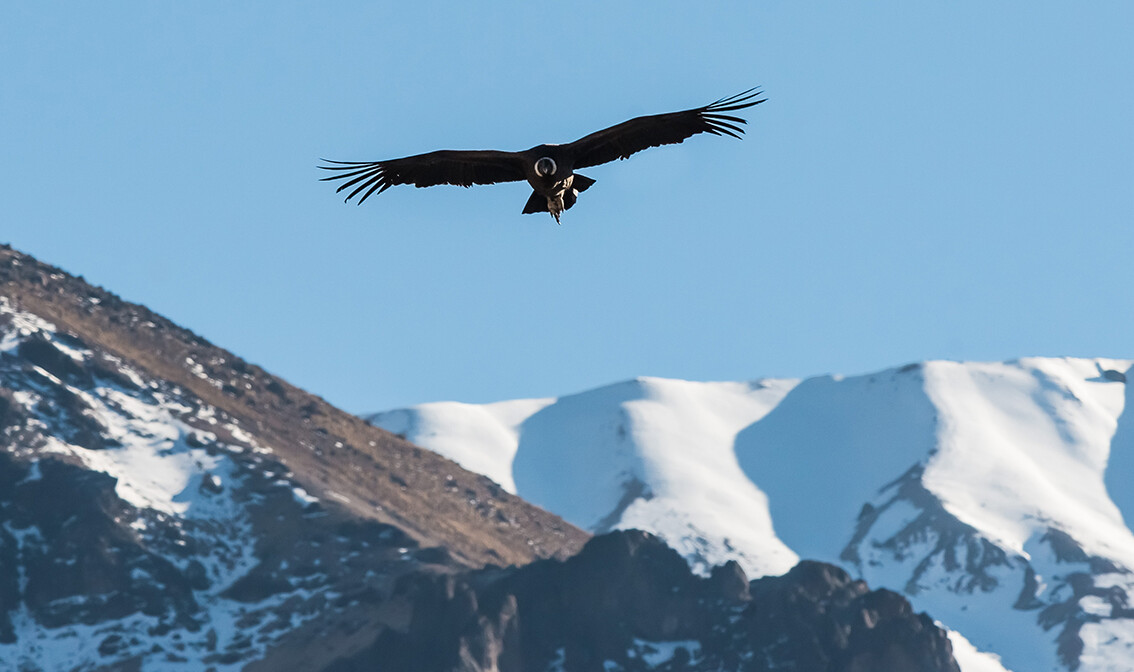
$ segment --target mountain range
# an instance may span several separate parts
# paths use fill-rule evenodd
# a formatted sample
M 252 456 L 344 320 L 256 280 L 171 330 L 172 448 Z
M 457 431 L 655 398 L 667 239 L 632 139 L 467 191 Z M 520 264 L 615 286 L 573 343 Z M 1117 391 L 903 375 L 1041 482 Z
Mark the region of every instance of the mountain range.
M 595 534 L 634 527 L 660 536 L 702 574 L 731 559 L 752 576 L 781 575 L 803 557 L 832 563 L 873 586 L 898 591 L 950 629 L 962 670 L 1134 670 L 1134 536 L 1126 522 L 1134 517 L 1134 417 L 1125 380 L 1134 362 L 1115 359 L 1027 358 L 1003 363 L 928 361 L 863 375 L 725 382 L 697 382 L 644 377 L 562 397 L 475 404 L 438 402 L 373 414 L 369 421 L 485 475 L 505 488 Z
M 618 530 L 621 518 L 592 534 L 509 491 L 517 486 L 462 468 L 457 462 L 358 419 L 148 310 L 6 246 L 0 247 L 0 669 L 23 672 L 256 671 L 616 672 L 793 669 L 808 672 L 955 672 L 964 645 L 895 591 L 874 588 L 828 562 L 801 561 L 781 548 L 777 576 L 731 560 L 710 548 L 692 569 L 682 554 L 648 531 Z M 627 507 L 658 486 L 645 474 Z

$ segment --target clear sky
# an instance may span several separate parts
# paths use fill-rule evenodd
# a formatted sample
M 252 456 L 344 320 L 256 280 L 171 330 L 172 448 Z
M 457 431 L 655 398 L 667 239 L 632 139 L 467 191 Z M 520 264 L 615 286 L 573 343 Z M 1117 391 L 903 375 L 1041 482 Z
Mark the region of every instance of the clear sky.
M 351 412 L 443 399 L 473 401 L 560 395 L 639 375 L 709 380 L 862 372 L 929 358 L 996 360 L 1035 354 L 1134 357 L 1134 2 L 540 3 L 213 2 L 5 3 L 0 13 L 0 240 L 153 309 Z M 394 188 L 360 206 L 344 204 L 315 167 L 319 158 L 375 161 L 445 148 L 518 150 L 545 142 L 566 142 L 634 116 L 696 107 L 759 84 L 770 100 L 750 111 L 746 140 L 704 136 L 584 172 L 597 181 L 557 227 L 547 214 L 522 216 L 528 186 Z

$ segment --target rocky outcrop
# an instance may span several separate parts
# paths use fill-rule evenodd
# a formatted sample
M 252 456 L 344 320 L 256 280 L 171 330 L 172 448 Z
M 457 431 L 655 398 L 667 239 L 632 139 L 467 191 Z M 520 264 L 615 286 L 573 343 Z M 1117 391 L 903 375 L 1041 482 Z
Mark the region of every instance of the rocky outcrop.
M 392 597 L 405 603 L 412 614 L 403 630 L 387 629 L 366 652 L 331 666 L 338 672 L 370 670 L 497 672 L 560 670 L 564 672 L 666 670 L 754 670 L 791 669 L 803 672 L 957 672 L 950 641 L 928 616 L 914 613 L 906 599 L 891 591 L 871 589 L 832 565 L 804 561 L 785 575 L 748 582 L 736 562 L 715 569 L 708 579 L 693 575 L 681 557 L 653 535 L 637 531 L 624 531 L 593 538 L 579 555 L 564 562 L 543 561 L 518 569 L 490 569 L 460 576 L 420 574 L 404 577 Z

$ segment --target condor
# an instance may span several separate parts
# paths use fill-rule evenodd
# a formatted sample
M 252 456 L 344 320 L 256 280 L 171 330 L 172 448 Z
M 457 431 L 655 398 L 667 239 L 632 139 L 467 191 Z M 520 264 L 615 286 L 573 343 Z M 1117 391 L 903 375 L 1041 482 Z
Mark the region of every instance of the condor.
M 403 158 L 370 162 L 348 162 L 325 160 L 320 168 L 337 172 L 321 180 L 344 180 L 336 192 L 350 189 L 346 201 L 360 195 L 358 203 L 395 185 L 406 184 L 423 187 L 445 184 L 464 186 L 526 180 L 534 189 L 522 213 L 549 212 L 558 224 L 562 212 L 573 207 L 579 194 L 594 184 L 595 180 L 576 173 L 576 169 L 592 167 L 629 156 L 651 147 L 679 143 L 696 134 L 707 133 L 741 138 L 746 120 L 726 114 L 765 102 L 756 88 L 698 108 L 677 112 L 639 117 L 591 134 L 568 144 L 544 144 L 519 152 L 488 150 L 442 150 Z

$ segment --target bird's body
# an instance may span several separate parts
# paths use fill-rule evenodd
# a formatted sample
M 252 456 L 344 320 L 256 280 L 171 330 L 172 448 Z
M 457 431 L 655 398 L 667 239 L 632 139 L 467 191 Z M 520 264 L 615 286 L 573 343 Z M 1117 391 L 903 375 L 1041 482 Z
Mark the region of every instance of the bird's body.
M 679 143 L 691 136 L 702 132 L 739 138 L 746 120 L 721 113 L 747 108 L 765 101 L 756 97 L 760 93 L 753 89 L 699 108 L 673 113 L 639 117 L 562 145 L 543 144 L 521 152 L 442 150 L 399 159 L 371 162 L 348 162 L 326 161 L 332 165 L 319 167 L 339 172 L 323 180 L 345 180 L 337 191 L 353 188 L 346 201 L 361 193 L 360 204 L 370 196 L 397 184 L 411 184 L 420 187 L 448 184 L 464 186 L 526 180 L 534 189 L 522 213 L 549 212 L 558 223 L 561 213 L 574 205 L 579 194 L 594 184 L 594 180 L 574 172 L 577 168 L 585 168 L 628 157 L 649 147 Z
M 524 152 L 525 178 L 533 188 L 533 192 L 523 210 L 523 215 L 539 212 L 548 212 L 559 222 L 561 213 L 571 207 L 576 201 L 579 193 L 585 190 L 596 181 L 573 172 L 569 153 L 561 151 L 559 145 L 540 145 Z

